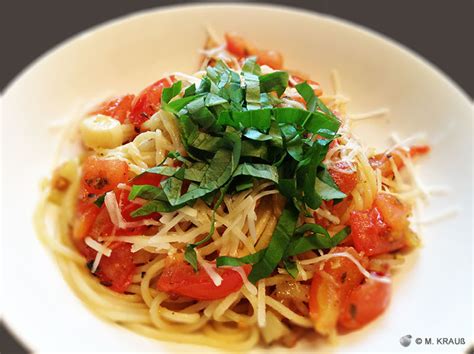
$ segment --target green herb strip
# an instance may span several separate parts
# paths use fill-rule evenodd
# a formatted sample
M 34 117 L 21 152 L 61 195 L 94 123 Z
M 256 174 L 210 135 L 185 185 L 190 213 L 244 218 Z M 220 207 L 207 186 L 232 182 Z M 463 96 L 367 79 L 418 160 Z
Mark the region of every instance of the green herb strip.
M 348 235 L 343 232 L 331 238 L 322 227 L 295 230 L 299 213 L 307 213 L 307 208 L 316 209 L 323 200 L 339 200 L 345 197 L 334 182 L 322 163 L 330 143 L 337 135 L 340 123 L 336 116 L 318 99 L 310 85 L 303 83 L 297 85 L 296 89 L 306 101 L 307 109 L 277 106 L 282 102 L 280 98 L 288 86 L 288 72 L 278 71 L 262 75 L 260 67 L 254 58 L 249 58 L 244 64 L 240 74 L 231 70 L 225 63 L 218 61 L 214 67 L 208 67 L 199 85 L 192 85 L 183 89 L 180 80 L 162 91 L 162 109 L 175 115 L 179 124 L 181 139 L 188 155 L 186 159 L 177 153 L 170 153 L 166 158 L 173 158 L 181 162 L 182 166 L 167 166 L 162 163 L 145 171 L 166 176 L 159 186 L 142 185 L 132 186 L 128 199 L 141 198 L 149 201 L 132 213 L 133 217 L 148 215 L 157 212 L 169 212 L 193 203 L 200 198 L 214 209 L 209 235 L 198 243 L 186 246 L 185 259 L 197 269 L 195 247 L 208 241 L 214 231 L 214 221 L 215 211 L 225 193 L 233 193 L 252 187 L 254 179 L 271 180 L 288 200 L 267 249 L 250 256 L 240 258 L 220 257 L 216 260 L 218 265 L 254 264 L 249 280 L 256 281 L 270 275 L 281 261 L 292 277 L 297 275 L 296 264 L 289 258 L 303 250 L 325 247 Z M 218 201 L 214 201 L 218 192 L 221 196 Z M 184 191 L 185 181 L 189 187 Z

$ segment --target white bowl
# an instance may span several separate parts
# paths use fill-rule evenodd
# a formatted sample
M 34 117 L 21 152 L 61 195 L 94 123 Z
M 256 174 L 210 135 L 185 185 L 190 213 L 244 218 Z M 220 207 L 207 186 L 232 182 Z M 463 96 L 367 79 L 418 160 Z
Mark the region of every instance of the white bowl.
M 158 342 L 138 335 L 98 319 L 83 306 L 64 282 L 53 260 L 37 239 L 31 221 L 38 194 L 39 180 L 50 173 L 56 139 L 48 127 L 50 123 L 68 115 L 79 106 L 115 93 L 136 92 L 169 71 L 195 72 L 199 51 L 205 39 L 205 25 L 211 25 L 217 33 L 237 31 L 261 47 L 278 49 L 284 54 L 287 67 L 302 70 L 330 90 L 329 72 L 335 67 L 341 74 L 344 92 L 351 98 L 350 111 L 361 112 L 382 107 L 390 107 L 389 119 L 374 120 L 357 123 L 357 130 L 369 144 L 387 144 L 390 132 L 396 131 L 403 137 L 421 131 L 426 133 L 434 150 L 421 166 L 421 177 L 427 185 L 447 185 L 452 189 L 448 194 L 436 197 L 426 211 L 426 216 L 442 212 L 448 207 L 459 208 L 456 216 L 425 228 L 422 248 L 410 257 L 408 262 L 396 276 L 392 304 L 384 315 L 363 329 L 341 337 L 338 346 L 332 348 L 321 341 L 309 345 L 304 343 L 298 346 L 301 350 L 368 351 L 401 351 L 400 337 L 407 334 L 417 337 L 464 337 L 468 343 L 472 332 L 472 226 L 470 220 L 472 209 L 472 107 L 469 99 L 459 88 L 429 63 L 392 41 L 358 26 L 317 14 L 271 6 L 221 5 L 214 4 L 165 8 L 136 14 L 92 29 L 71 39 L 43 56 L 24 71 L 6 90 L 3 101 L 2 140 L 3 156 L 3 256 L 4 260 L 3 305 L 5 322 L 29 348 L 44 351 L 134 351 L 175 352 L 184 350 L 210 352 L 208 348 Z M 457 350 L 461 347 L 435 345 L 429 346 L 412 344 L 409 350 Z

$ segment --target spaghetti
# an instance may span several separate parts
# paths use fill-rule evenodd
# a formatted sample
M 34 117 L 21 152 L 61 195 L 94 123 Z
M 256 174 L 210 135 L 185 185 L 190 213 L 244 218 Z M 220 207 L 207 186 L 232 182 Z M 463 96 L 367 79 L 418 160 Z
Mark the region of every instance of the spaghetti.
M 358 329 L 384 312 L 390 297 L 390 270 L 404 261 L 401 252 L 417 247 L 418 241 L 408 222 L 413 195 L 418 188 L 416 179 L 403 175 L 403 167 L 412 168 L 411 157 L 428 152 L 427 146 L 406 147 L 402 142 L 386 153 L 372 154 L 350 132 L 351 119 L 345 117 L 347 99 L 341 94 L 340 79 L 334 73 L 335 95 L 323 94 L 318 83 L 282 69 L 283 57 L 275 51 L 259 50 L 239 36 L 227 33 L 225 43 L 220 44 L 210 37 L 206 44 L 200 71 L 192 75 L 174 72 L 136 95 L 125 95 L 103 103 L 80 122 L 79 129 L 84 146 L 82 154 L 60 165 L 47 182 L 35 218 L 39 237 L 54 255 L 65 279 L 80 299 L 100 317 L 151 338 L 237 350 L 249 349 L 261 343 L 291 346 L 304 336 L 315 332 L 334 340 L 338 328 Z M 359 115 L 353 119 L 367 119 L 369 115 Z M 383 114 L 386 110 L 376 110 L 373 115 Z

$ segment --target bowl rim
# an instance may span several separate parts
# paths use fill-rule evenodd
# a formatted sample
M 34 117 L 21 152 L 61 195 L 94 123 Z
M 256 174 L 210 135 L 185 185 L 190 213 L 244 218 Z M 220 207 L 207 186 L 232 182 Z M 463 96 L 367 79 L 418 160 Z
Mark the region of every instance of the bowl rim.
M 472 99 L 463 88 L 435 64 L 414 50 L 386 35 L 368 27 L 334 15 L 318 12 L 314 10 L 289 5 L 275 4 L 268 2 L 246 3 L 233 1 L 229 2 L 206 3 L 202 2 L 166 5 L 162 6 L 158 5 L 149 8 L 131 12 L 99 23 L 78 32 L 52 46 L 28 64 L 13 77 L 0 92 L 2 104 L 8 97 L 10 92 L 14 90 L 15 86 L 19 82 L 38 66 L 60 51 L 74 44 L 78 41 L 94 35 L 96 31 L 109 29 L 115 26 L 120 26 L 144 16 L 155 16 L 161 14 L 180 12 L 182 10 L 207 9 L 227 9 L 232 8 L 260 10 L 275 12 L 286 12 L 294 15 L 324 20 L 348 30 L 357 32 L 392 48 L 400 51 L 411 59 L 417 64 L 422 66 L 438 79 L 442 81 L 468 105 L 472 107 Z M 1 323 L 17 341 L 30 350 L 39 350 L 36 345 L 23 335 L 20 329 L 9 320 L 3 310 L 0 317 Z

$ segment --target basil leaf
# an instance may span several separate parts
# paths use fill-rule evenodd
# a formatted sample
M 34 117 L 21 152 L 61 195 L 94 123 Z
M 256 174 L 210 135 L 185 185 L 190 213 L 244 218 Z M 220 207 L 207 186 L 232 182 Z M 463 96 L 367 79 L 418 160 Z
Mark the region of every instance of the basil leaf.
M 160 213 L 176 211 L 184 206 L 184 204 L 173 206 L 172 206 L 167 202 L 159 200 L 153 200 L 137 209 L 130 214 L 133 217 L 145 216 L 156 212 Z
M 213 190 L 217 189 L 226 183 L 232 175 L 235 169 L 234 165 L 239 162 L 235 160 L 232 152 L 228 150 L 221 150 L 216 153 L 214 157 L 211 161 L 208 168 L 205 172 L 199 187 L 203 189 Z
M 216 261 L 216 265 L 217 267 L 224 266 L 240 266 L 246 264 L 254 264 L 260 261 L 264 256 L 266 249 L 267 248 L 265 248 L 253 254 L 249 254 L 249 255 L 238 258 L 226 256 L 222 256 L 217 258 Z
M 327 184 L 318 178 L 315 179 L 315 184 L 314 186 L 317 191 L 323 200 L 327 200 L 340 199 L 347 197 L 347 195 L 339 190 L 339 189 Z
M 185 89 L 183 97 L 187 97 L 192 96 L 196 94 L 196 86 L 193 82 L 193 84 L 189 86 Z
M 235 171 L 232 177 L 235 177 L 241 175 L 251 176 L 257 178 L 270 180 L 277 184 L 279 180 L 277 168 L 271 165 L 261 164 L 247 163 L 243 163 L 238 166 Z
M 246 107 L 249 111 L 252 110 L 256 110 L 261 108 L 260 99 L 260 86 L 259 77 L 253 74 L 244 72 L 243 75 L 245 79 L 246 91 L 246 100 L 247 104 Z
M 171 87 L 167 88 L 163 88 L 162 92 L 161 101 L 162 102 L 167 104 L 173 98 L 178 95 L 181 91 L 182 86 L 182 82 L 180 81 L 176 81 Z
M 243 66 L 242 67 L 242 72 L 247 73 L 253 74 L 258 76 L 261 75 L 261 68 L 256 62 L 256 57 L 250 57 L 246 59 Z
M 209 166 L 208 164 L 201 162 L 196 162 L 190 167 L 186 169 L 185 170 L 185 174 L 184 178 L 191 181 L 197 182 L 201 182 L 207 169 Z
M 241 144 L 241 156 L 246 157 L 253 157 L 268 161 L 269 157 L 269 153 L 267 145 L 257 141 L 243 140 Z
M 298 216 L 297 210 L 293 208 L 289 202 L 283 211 L 279 219 L 268 246 L 263 257 L 254 265 L 250 274 L 249 274 L 248 279 L 253 283 L 261 279 L 269 276 L 277 266 L 282 259 L 284 255 L 295 229 Z
M 161 186 L 165 195 L 166 195 L 168 202 L 172 205 L 176 205 L 180 204 L 179 201 L 181 195 L 181 191 L 183 183 L 183 181 L 175 177 L 170 177 L 161 182 Z
M 296 279 L 299 273 L 296 263 L 296 262 L 293 261 L 288 259 L 284 259 L 283 262 L 284 266 L 288 273 L 292 278 Z
M 162 109 L 171 113 L 178 115 L 180 110 L 182 109 L 191 102 L 202 97 L 202 94 L 198 94 L 192 96 L 184 97 L 168 103 L 162 103 L 161 108 Z
M 128 198 L 129 200 L 133 200 L 138 197 L 148 200 L 156 200 L 167 201 L 167 200 L 162 188 L 151 185 L 132 185 Z
M 145 171 L 149 173 L 159 174 L 165 176 L 172 176 L 176 173 L 178 169 L 177 167 L 168 166 L 160 165 L 162 166 L 157 166 L 149 169 Z
M 307 108 L 310 111 L 316 111 L 316 107 L 319 109 L 327 115 L 337 120 L 336 116 L 334 115 L 332 111 L 323 104 L 315 94 L 311 86 L 307 82 L 303 82 L 295 86 L 297 90 L 306 102 Z
M 193 245 L 187 245 L 185 249 L 184 258 L 192 267 L 196 273 L 198 270 L 198 266 L 197 255 L 194 248 L 196 247 Z
M 196 272 L 198 270 L 197 263 L 197 256 L 194 248 L 209 241 L 214 233 L 215 229 L 215 214 L 217 209 L 222 203 L 229 184 L 227 185 L 220 189 L 220 196 L 215 205 L 212 212 L 211 221 L 211 227 L 209 232 L 206 237 L 199 241 L 193 244 L 187 245 L 185 252 L 185 258 L 191 265 Z
M 315 224 L 305 224 L 297 229 L 295 232 L 295 237 L 288 247 L 286 254 L 287 257 L 297 255 L 311 250 L 320 249 L 327 249 L 335 247 L 347 237 L 350 232 L 350 228 L 346 227 L 332 237 L 328 233 L 322 226 Z M 309 236 L 304 236 L 304 233 L 309 232 L 313 234 Z
M 252 140 L 259 141 L 266 141 L 271 140 L 274 138 L 270 135 L 261 133 L 261 132 L 257 130 L 252 128 L 247 128 L 244 134 L 244 136 Z
M 285 124 L 280 127 L 282 135 L 283 135 L 284 143 L 288 152 L 295 160 L 300 161 L 303 159 L 304 155 L 303 146 L 303 142 L 300 134 L 294 126 L 289 124 Z
M 103 204 L 105 200 L 105 194 L 103 194 L 99 196 L 94 202 L 94 204 L 100 208 Z
M 260 86 L 261 92 L 276 92 L 278 96 L 281 96 L 287 87 L 288 85 L 289 76 L 287 72 L 283 71 L 276 71 L 271 73 L 259 76 Z
M 206 96 L 205 100 L 205 104 L 207 107 L 211 107 L 214 106 L 228 103 L 229 102 L 225 99 L 215 94 L 211 93 L 210 93 Z

